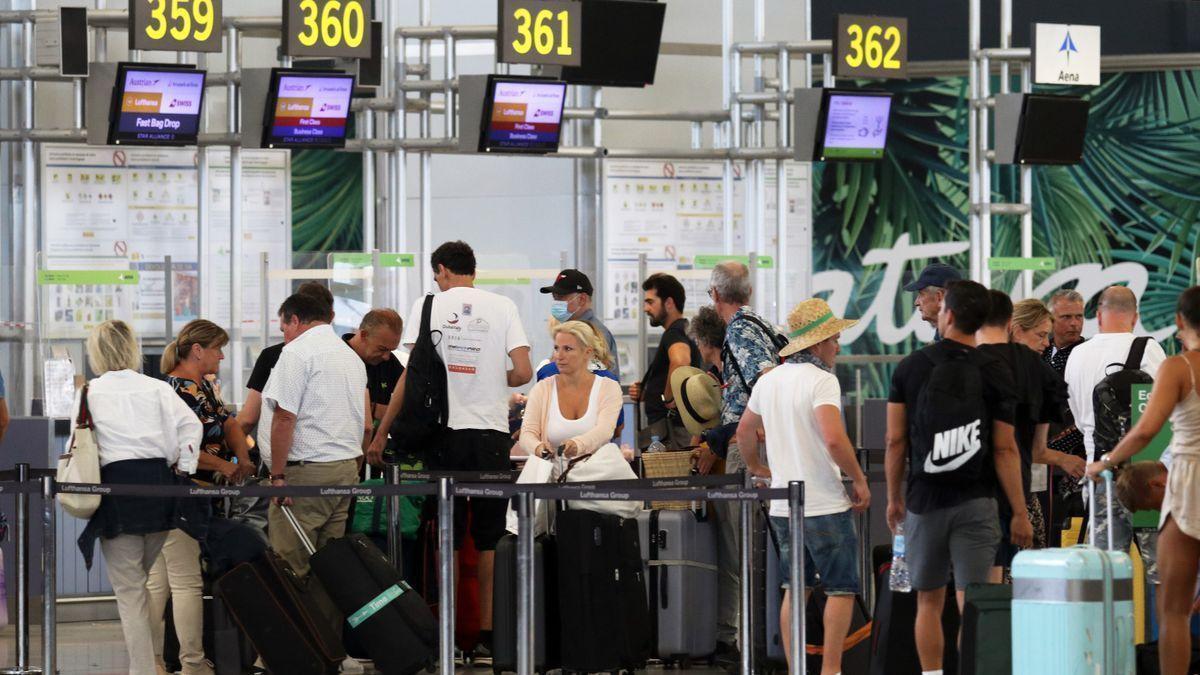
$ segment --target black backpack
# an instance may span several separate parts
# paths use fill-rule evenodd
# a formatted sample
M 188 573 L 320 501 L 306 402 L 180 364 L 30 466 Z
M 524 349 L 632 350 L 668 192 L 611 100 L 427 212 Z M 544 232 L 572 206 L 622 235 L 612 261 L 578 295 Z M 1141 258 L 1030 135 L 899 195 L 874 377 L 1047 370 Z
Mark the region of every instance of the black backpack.
M 1124 364 L 1118 363 L 1109 364 L 1105 370 L 1117 367 L 1121 369 L 1106 375 L 1093 389 L 1093 410 L 1095 423 L 1093 431 L 1093 438 L 1096 457 L 1113 450 L 1130 429 L 1132 409 L 1132 386 L 1138 384 L 1153 384 L 1153 378 L 1141 369 L 1141 363 L 1150 337 L 1139 337 L 1134 340 Z
M 448 406 L 447 373 L 444 362 L 439 353 L 433 335 L 437 334 L 439 342 L 443 333 L 430 329 L 433 299 L 435 295 L 429 294 L 424 301 L 418 338 L 411 352 L 406 369 L 403 404 L 390 428 L 391 446 L 405 456 L 428 458 L 431 450 L 436 449 L 439 440 L 448 423 Z
M 913 462 L 910 470 L 914 475 L 929 481 L 960 484 L 980 479 L 986 461 L 990 461 L 991 419 L 984 396 L 983 375 L 974 353 L 968 351 L 927 348 L 923 352 L 934 366 L 916 402 L 911 437 Z
M 789 344 L 790 340 L 778 332 L 772 327 L 757 317 L 751 314 L 744 313 L 741 318 L 749 321 L 760 329 L 772 344 L 777 358 L 780 351 Z M 748 391 L 753 391 L 753 384 L 747 380 L 736 358 L 731 358 L 730 361 L 738 377 Z M 722 359 L 729 350 L 727 343 L 722 346 Z

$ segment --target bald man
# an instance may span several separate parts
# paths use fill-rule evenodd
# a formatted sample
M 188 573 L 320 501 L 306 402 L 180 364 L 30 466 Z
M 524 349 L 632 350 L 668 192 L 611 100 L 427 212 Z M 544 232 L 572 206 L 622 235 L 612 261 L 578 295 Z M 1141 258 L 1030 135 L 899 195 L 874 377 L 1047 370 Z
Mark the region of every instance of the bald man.
M 1131 290 L 1122 286 L 1111 286 L 1102 293 L 1097 308 L 1099 334 L 1075 347 L 1070 354 L 1064 374 L 1068 387 L 1070 409 L 1083 438 L 1088 461 L 1096 461 L 1096 449 L 1093 436 L 1095 417 L 1093 406 L 1093 392 L 1097 384 L 1116 369 L 1110 365 L 1126 363 L 1135 339 L 1134 330 L 1138 321 L 1137 298 Z M 1127 550 L 1133 537 L 1133 530 L 1129 513 L 1118 500 L 1114 500 L 1113 544 L 1117 550 Z M 1146 346 L 1139 368 L 1153 378 L 1166 355 L 1157 342 L 1151 339 Z M 1096 489 L 1097 504 L 1094 510 L 1097 535 L 1101 542 L 1107 543 L 1106 505 L 1109 498 L 1103 484 Z M 1147 563 L 1147 571 L 1153 580 L 1153 542 L 1139 537 L 1139 547 Z

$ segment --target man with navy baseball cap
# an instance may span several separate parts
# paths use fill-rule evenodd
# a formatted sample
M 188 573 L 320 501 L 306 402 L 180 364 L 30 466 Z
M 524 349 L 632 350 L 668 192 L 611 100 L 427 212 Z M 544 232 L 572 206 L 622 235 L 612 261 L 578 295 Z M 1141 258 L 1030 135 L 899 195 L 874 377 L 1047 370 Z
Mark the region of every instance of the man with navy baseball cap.
M 916 293 L 915 306 L 921 314 L 922 319 L 931 325 L 936 333 L 938 316 L 945 293 L 946 288 L 950 282 L 961 280 L 963 275 L 954 267 L 943 263 L 931 263 L 924 268 L 915 280 L 904 286 L 904 291 Z
M 592 306 L 593 286 L 587 275 L 576 269 L 565 269 L 558 274 L 553 284 L 540 289 L 541 294 L 551 294 L 554 301 L 551 308 L 551 315 L 560 322 L 575 320 L 584 321 L 592 325 L 605 340 L 613 360 L 613 366 L 609 369 L 619 380 L 620 376 L 616 342 L 610 330 L 597 318 Z

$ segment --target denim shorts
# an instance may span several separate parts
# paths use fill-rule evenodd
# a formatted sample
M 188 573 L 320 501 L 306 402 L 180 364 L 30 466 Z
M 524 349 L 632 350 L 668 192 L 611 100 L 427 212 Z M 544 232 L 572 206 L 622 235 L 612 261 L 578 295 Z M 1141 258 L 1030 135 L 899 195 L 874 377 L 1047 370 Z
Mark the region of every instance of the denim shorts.
M 821 587 L 827 595 L 851 595 L 860 592 L 860 579 L 857 562 L 858 548 L 858 538 L 852 513 L 847 511 L 839 513 L 804 518 L 805 570 L 805 587 Z M 791 552 L 787 518 L 771 516 L 769 520 L 779 546 L 780 577 L 784 588 L 789 588 Z

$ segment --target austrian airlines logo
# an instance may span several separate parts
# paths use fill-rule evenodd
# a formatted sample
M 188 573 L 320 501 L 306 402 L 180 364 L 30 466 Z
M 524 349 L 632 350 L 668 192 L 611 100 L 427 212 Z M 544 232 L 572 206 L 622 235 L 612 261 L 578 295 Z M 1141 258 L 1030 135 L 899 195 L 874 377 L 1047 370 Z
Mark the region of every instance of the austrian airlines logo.
M 925 473 L 945 473 L 953 471 L 961 467 L 977 454 L 982 448 L 980 438 L 980 419 L 965 425 L 935 434 L 933 450 L 926 457 L 924 467 Z

